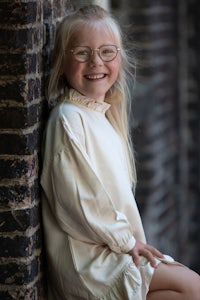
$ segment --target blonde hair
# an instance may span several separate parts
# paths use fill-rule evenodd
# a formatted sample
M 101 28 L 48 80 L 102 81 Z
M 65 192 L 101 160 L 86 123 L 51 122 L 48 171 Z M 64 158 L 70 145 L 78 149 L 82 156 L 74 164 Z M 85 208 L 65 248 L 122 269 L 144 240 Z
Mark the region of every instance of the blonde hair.
M 110 109 L 107 111 L 106 115 L 111 124 L 119 133 L 124 141 L 125 151 L 127 159 L 131 183 L 135 186 L 136 180 L 135 162 L 133 152 L 133 148 L 131 140 L 128 120 L 131 109 L 131 90 L 132 90 L 135 77 L 135 61 L 133 56 L 124 46 L 126 43 L 120 27 L 116 20 L 112 16 L 112 15 L 99 6 L 91 4 L 83 7 L 64 18 L 57 29 L 53 54 L 53 64 L 48 87 L 48 101 L 55 104 L 62 94 L 66 92 L 69 88 L 66 80 L 63 74 L 63 67 L 65 56 L 65 50 L 73 34 L 83 26 L 94 26 L 102 21 L 109 31 L 115 38 L 118 43 L 118 47 L 120 48 L 121 64 L 118 79 L 106 94 L 105 101 L 111 105 Z

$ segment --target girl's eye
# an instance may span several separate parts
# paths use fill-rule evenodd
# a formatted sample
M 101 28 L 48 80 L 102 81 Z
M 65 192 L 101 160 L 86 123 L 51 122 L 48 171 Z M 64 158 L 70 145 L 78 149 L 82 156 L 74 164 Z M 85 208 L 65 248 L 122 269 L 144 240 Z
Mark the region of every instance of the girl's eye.
M 85 50 L 84 51 L 80 51 L 75 53 L 75 55 L 84 56 L 89 56 L 89 51 Z
M 114 50 L 110 48 L 107 48 L 102 50 L 102 54 L 111 54 L 115 52 Z

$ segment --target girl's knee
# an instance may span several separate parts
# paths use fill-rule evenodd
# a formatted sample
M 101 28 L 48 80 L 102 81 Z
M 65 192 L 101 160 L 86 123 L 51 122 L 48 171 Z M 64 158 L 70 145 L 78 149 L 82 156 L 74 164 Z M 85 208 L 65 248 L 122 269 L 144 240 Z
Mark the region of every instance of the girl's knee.
M 190 299 L 195 300 L 200 300 L 200 277 L 198 274 L 184 266 L 170 265 L 160 264 L 155 272 L 150 285 L 150 292 L 165 291 L 174 295 L 172 298 L 169 294 L 169 299 L 177 299 L 186 300 Z

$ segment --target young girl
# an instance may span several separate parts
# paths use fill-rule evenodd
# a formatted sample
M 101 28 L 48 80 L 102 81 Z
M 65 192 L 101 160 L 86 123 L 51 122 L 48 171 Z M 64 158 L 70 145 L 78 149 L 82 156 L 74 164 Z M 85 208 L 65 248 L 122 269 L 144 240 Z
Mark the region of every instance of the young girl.
M 158 250 L 147 244 L 140 217 L 132 191 L 136 182 L 134 162 L 128 130 L 127 105 L 130 97 L 129 86 L 131 71 L 134 65 L 123 46 L 120 29 L 115 20 L 99 6 L 89 5 L 67 16 L 59 25 L 55 42 L 54 59 L 49 88 L 49 100 L 56 99 L 56 105 L 52 111 L 47 125 L 44 152 L 44 161 L 41 182 L 44 191 L 43 204 L 43 216 L 48 268 L 48 300 L 108 299 L 113 300 L 162 300 L 172 299 L 189 300 L 200 300 L 200 276 L 161 253 Z

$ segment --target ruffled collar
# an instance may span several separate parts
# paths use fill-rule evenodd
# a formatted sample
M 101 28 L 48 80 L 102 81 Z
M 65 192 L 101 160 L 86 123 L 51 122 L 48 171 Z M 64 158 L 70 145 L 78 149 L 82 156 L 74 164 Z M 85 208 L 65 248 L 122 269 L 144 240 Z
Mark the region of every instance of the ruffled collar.
M 80 93 L 73 89 L 70 89 L 69 94 L 69 98 L 68 102 L 70 102 L 78 105 L 81 106 L 88 108 L 92 110 L 100 112 L 105 114 L 106 111 L 110 108 L 110 104 L 109 104 L 105 102 L 99 102 L 95 100 L 82 95 Z

